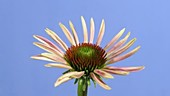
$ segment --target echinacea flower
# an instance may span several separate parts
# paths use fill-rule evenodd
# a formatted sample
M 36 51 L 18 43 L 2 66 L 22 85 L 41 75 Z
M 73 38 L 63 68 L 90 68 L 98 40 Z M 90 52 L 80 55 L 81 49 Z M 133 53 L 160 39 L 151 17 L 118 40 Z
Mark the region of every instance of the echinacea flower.
M 90 82 L 90 80 L 97 83 L 102 87 L 105 89 L 109 90 L 111 89 L 107 84 L 102 81 L 102 78 L 113 78 L 112 74 L 119 75 L 127 75 L 131 72 L 139 71 L 140 70 L 144 69 L 144 66 L 130 67 L 117 67 L 109 66 L 107 65 L 112 64 L 125 59 L 129 57 L 135 53 L 140 49 L 140 46 L 138 46 L 131 51 L 125 54 L 121 55 L 123 53 L 133 45 L 136 40 L 136 38 L 133 39 L 126 43 L 127 40 L 130 35 L 130 31 L 123 39 L 119 40 L 119 39 L 125 31 L 124 27 L 106 46 L 102 47 L 100 45 L 104 34 L 105 28 L 105 24 L 104 20 L 102 20 L 100 28 L 97 39 L 97 42 L 93 43 L 95 31 L 94 21 L 92 17 L 90 23 L 90 37 L 88 37 L 88 32 L 87 28 L 86 23 L 83 17 L 81 17 L 82 25 L 83 29 L 84 39 L 83 43 L 80 43 L 76 30 L 73 25 L 71 21 L 69 21 L 71 32 L 61 23 L 59 23 L 59 25 L 64 33 L 71 44 L 71 46 L 67 46 L 67 45 L 56 33 L 49 29 L 45 29 L 46 33 L 59 45 L 57 45 L 53 43 L 49 40 L 44 37 L 38 35 L 34 35 L 34 38 L 41 42 L 34 42 L 34 46 L 35 45 L 43 49 L 48 52 L 46 52 L 35 56 L 32 56 L 33 59 L 44 60 L 54 62 L 44 65 L 47 67 L 49 67 L 66 68 L 67 70 L 68 71 L 64 72 L 62 76 L 58 78 L 54 85 L 55 86 L 57 86 L 67 81 L 72 79 L 76 79 L 74 83 L 78 82 L 78 88 L 78 92 L 79 96 L 86 96 L 87 94 L 87 87 Z M 79 92 L 80 91 L 82 91 L 83 89 L 84 93 Z

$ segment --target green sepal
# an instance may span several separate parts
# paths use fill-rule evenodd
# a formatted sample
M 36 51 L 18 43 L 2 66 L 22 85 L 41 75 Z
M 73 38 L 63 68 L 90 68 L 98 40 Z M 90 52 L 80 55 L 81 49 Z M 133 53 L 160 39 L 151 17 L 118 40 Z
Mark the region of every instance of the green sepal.
M 78 81 L 78 79 L 75 79 L 74 83 L 75 85 Z
M 61 74 L 65 74 L 71 71 L 72 70 L 68 70 L 64 72 Z
M 95 89 L 96 87 L 96 81 L 91 78 L 91 79 L 93 82 Z
M 89 78 L 87 81 L 88 86 L 90 86 L 91 85 L 90 80 Z

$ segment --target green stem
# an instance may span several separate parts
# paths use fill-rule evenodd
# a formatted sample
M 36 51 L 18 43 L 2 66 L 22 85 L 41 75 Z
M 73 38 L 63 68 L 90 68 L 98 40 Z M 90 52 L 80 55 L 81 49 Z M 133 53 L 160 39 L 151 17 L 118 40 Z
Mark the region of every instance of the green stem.
M 84 76 L 80 78 L 78 82 L 78 88 L 77 93 L 78 91 L 78 96 L 87 96 L 88 85 L 87 81 L 88 81 L 86 76 Z

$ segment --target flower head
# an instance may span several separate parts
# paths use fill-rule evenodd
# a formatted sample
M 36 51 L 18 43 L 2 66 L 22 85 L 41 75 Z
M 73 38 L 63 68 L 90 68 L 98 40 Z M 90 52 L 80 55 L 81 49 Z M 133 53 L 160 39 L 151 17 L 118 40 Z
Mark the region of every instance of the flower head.
M 90 82 L 90 79 L 95 82 L 96 82 L 102 87 L 108 90 L 112 89 L 106 84 L 102 81 L 102 78 L 113 78 L 112 74 L 121 75 L 126 75 L 132 72 L 138 71 L 144 69 L 144 66 L 130 67 L 117 67 L 109 66 L 107 65 L 112 64 L 125 59 L 129 57 L 135 53 L 140 49 L 140 46 L 139 46 L 135 48 L 131 51 L 125 54 L 121 55 L 123 53 L 130 47 L 133 45 L 136 40 L 136 38 L 135 38 L 131 40 L 127 43 L 125 45 L 125 43 L 130 35 L 130 31 L 122 40 L 118 41 L 120 37 L 121 37 L 125 30 L 125 28 L 122 29 L 105 47 L 101 47 L 100 44 L 102 40 L 104 34 L 105 28 L 105 24 L 104 20 L 102 20 L 99 32 L 96 43 L 93 43 L 95 30 L 93 17 L 92 19 L 91 17 L 90 26 L 90 38 L 88 38 L 88 32 L 87 28 L 86 23 L 83 17 L 81 17 L 82 25 L 83 29 L 84 39 L 83 43 L 80 43 L 78 38 L 77 33 L 71 21 L 69 22 L 72 33 L 62 24 L 60 22 L 59 24 L 62 30 L 71 44 L 69 48 L 66 44 L 56 33 L 51 30 L 47 28 L 45 30 L 50 37 L 58 44 L 58 46 L 53 43 L 49 40 L 43 37 L 38 35 L 34 35 L 34 38 L 41 42 L 36 42 L 33 44 L 43 49 L 48 52 L 46 52 L 35 56 L 32 56 L 33 59 L 44 60 L 53 62 L 55 63 L 51 63 L 44 65 L 47 67 L 53 67 L 64 68 L 69 69 L 60 77 L 59 77 L 55 83 L 55 86 L 61 85 L 60 84 L 72 79 L 76 79 L 75 83 L 76 82 L 82 77 L 86 77 L 88 82 Z

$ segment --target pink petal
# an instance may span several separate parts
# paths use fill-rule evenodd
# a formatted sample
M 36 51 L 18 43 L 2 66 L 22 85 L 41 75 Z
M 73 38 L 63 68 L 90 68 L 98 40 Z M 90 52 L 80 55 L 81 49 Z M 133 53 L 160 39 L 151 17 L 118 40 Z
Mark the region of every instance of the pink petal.
M 68 48 L 68 47 L 64 42 L 63 40 L 62 42 L 62 40 L 56 33 L 51 30 L 47 28 L 45 30 L 50 37 L 54 40 L 66 51 Z
M 35 56 L 31 56 L 32 59 L 41 60 L 53 62 L 57 62 L 53 60 L 45 57 L 41 55 L 37 55 Z
M 125 28 L 124 28 L 111 40 L 104 48 L 104 50 L 107 50 L 111 45 L 112 47 L 112 43 L 113 44 L 121 37 L 125 30 Z
M 46 64 L 45 67 L 53 67 L 62 68 L 71 69 L 73 68 L 68 65 L 61 64 L 55 63 L 48 63 L 50 64 Z
M 74 38 L 73 37 L 67 28 L 61 23 L 59 23 L 59 25 L 66 36 L 72 45 L 76 45 L 75 42 Z
M 83 29 L 84 37 L 84 43 L 88 43 L 88 35 L 86 23 L 83 16 L 81 16 L 82 25 Z
M 103 19 L 100 27 L 100 29 L 97 40 L 96 45 L 100 45 L 101 42 L 104 34 L 105 28 L 105 23 Z
M 125 59 L 131 56 L 137 52 L 140 48 L 140 46 L 137 47 L 131 51 L 121 56 L 115 57 L 110 60 L 107 64 L 111 64 Z
M 110 66 L 106 66 L 105 69 L 114 70 L 124 71 L 133 72 L 139 71 L 144 69 L 145 67 L 144 66 L 132 67 L 116 67 Z
M 63 64 L 67 64 L 67 63 L 64 59 L 57 55 L 49 53 L 41 53 L 41 56 L 43 56 L 52 60 L 56 62 L 59 62 Z
M 70 27 L 72 30 L 73 36 L 76 44 L 78 45 L 79 43 L 79 41 L 76 30 L 75 30 L 74 26 L 71 21 L 69 21 Z
M 63 78 L 60 80 L 59 81 L 57 80 L 54 85 L 56 87 L 63 83 L 68 81 L 72 79 L 73 78 L 66 77 L 68 78 Z
M 61 84 L 62 83 L 63 83 L 73 78 L 79 78 L 84 75 L 84 71 L 79 72 L 75 71 L 74 72 L 70 72 L 63 75 L 59 77 L 55 83 L 55 87 Z
M 114 51 L 110 54 L 111 55 L 106 58 L 111 59 L 121 54 L 133 45 L 136 40 L 136 38 L 135 38 L 130 41 L 125 45 L 119 49 L 115 51 Z
M 62 50 L 59 48 L 53 43 L 47 39 L 41 36 L 35 35 L 33 37 L 40 41 L 41 42 L 48 45 L 49 46 L 56 49 L 57 50 L 62 54 L 64 54 Z
M 93 73 L 91 71 L 90 75 L 92 78 L 94 80 L 102 87 L 107 90 L 108 90 L 112 89 L 99 78 Z
M 94 73 L 98 74 L 98 75 L 103 77 L 106 78 L 114 78 L 112 75 L 104 71 L 99 69 L 95 69 L 94 72 Z
M 90 39 L 89 43 L 93 43 L 95 30 L 94 22 L 93 18 L 91 18 L 90 25 Z
M 124 38 L 117 43 L 107 52 L 108 54 L 108 56 L 113 52 L 123 45 L 127 40 L 129 38 L 130 34 L 130 31 Z
M 126 71 L 116 70 L 104 69 L 102 70 L 111 74 L 122 75 L 128 75 L 130 73 Z
M 48 52 L 53 53 L 62 57 L 63 57 L 63 54 L 62 54 L 57 50 L 51 47 L 41 43 L 35 42 L 33 44 L 44 50 L 46 50 Z

